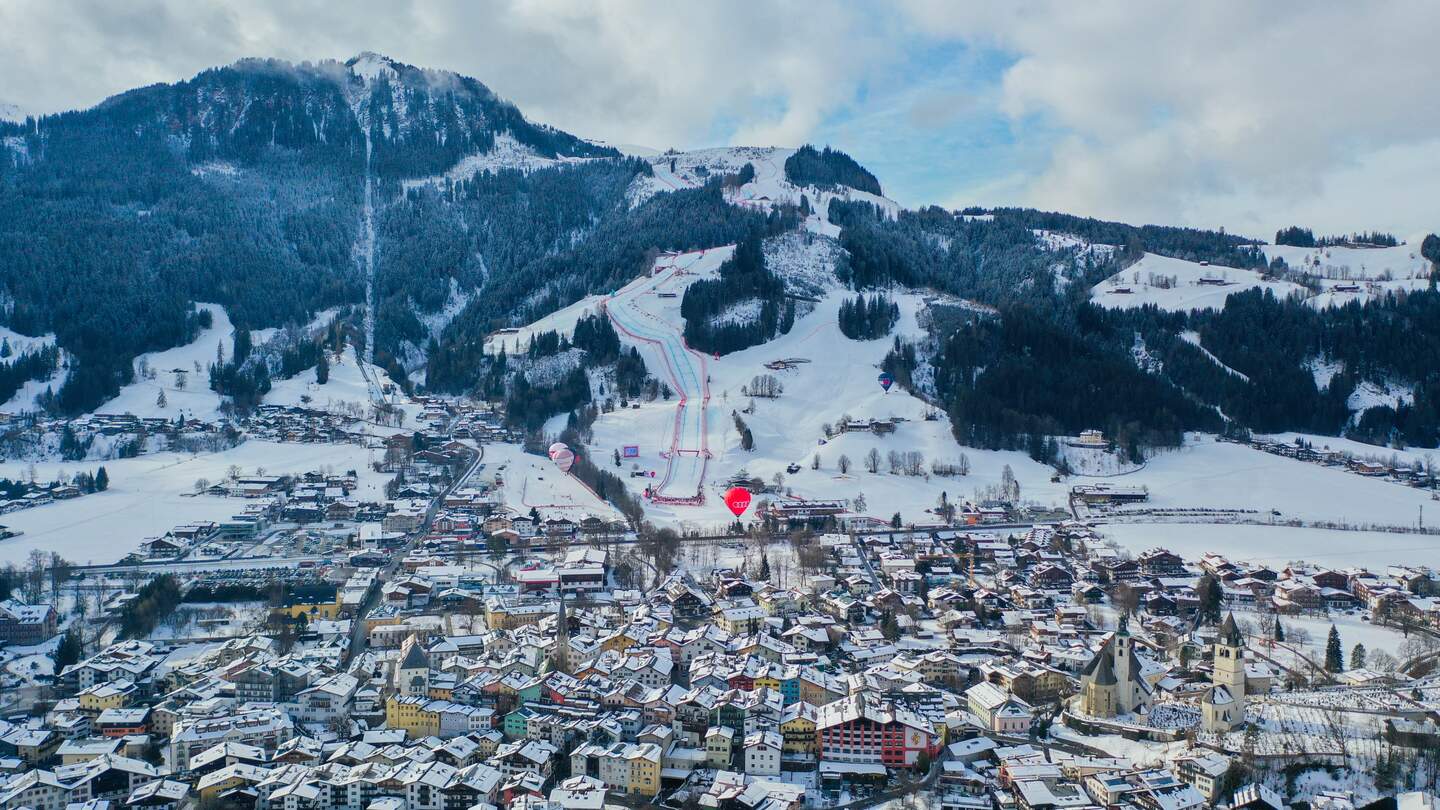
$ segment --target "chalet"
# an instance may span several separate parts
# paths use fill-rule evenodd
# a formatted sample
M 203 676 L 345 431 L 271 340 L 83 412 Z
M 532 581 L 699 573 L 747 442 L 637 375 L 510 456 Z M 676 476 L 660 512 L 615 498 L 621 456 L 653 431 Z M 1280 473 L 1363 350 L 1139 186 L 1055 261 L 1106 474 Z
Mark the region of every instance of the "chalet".
M 173 558 L 179 556 L 187 550 L 187 545 L 176 537 L 167 535 L 165 536 L 149 538 L 141 541 L 139 551 L 145 557 L 157 559 Z
M 1143 553 L 1138 557 L 1138 562 L 1141 573 L 1148 577 L 1171 577 L 1184 576 L 1186 572 L 1184 561 L 1180 556 L 1163 548 L 1154 548 Z
M 58 615 L 54 607 L 48 604 L 26 604 L 15 599 L 0 600 L 0 641 L 19 646 L 26 646 L 38 644 L 55 636 Z

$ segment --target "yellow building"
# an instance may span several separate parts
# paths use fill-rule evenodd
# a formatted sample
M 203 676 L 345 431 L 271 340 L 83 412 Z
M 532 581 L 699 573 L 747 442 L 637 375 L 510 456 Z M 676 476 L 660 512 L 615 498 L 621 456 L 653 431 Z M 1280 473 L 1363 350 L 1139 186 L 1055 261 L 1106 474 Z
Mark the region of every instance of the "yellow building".
M 238 762 L 204 775 L 195 785 L 202 800 L 212 800 L 231 790 L 258 783 L 269 775 L 269 769 L 250 764 Z
M 86 714 L 97 715 L 108 709 L 126 708 L 129 704 L 130 699 L 137 689 L 128 681 L 118 681 L 94 684 L 78 694 L 80 710 Z
M 294 586 L 283 606 L 272 608 L 273 612 L 294 619 L 304 614 L 309 620 L 323 619 L 334 620 L 343 609 L 343 599 L 342 592 L 332 584 L 310 586 Z
M 817 749 L 816 722 L 815 717 L 816 711 L 813 705 L 799 701 L 785 708 L 779 728 L 784 740 L 783 749 L 784 754 L 814 754 Z
M 601 652 L 611 651 L 616 652 L 623 652 L 640 643 L 641 641 L 627 632 L 622 630 L 602 639 L 599 646 Z
M 388 727 L 404 729 L 411 738 L 418 738 L 438 735 L 440 730 L 440 713 L 427 710 L 427 705 L 431 703 L 431 699 L 425 696 L 401 696 L 393 695 L 388 698 L 386 705 L 386 722 Z
M 660 789 L 661 753 L 659 746 L 652 743 L 644 743 L 631 746 L 626 752 L 626 758 L 630 765 L 627 789 L 629 793 L 651 796 L 657 795 Z

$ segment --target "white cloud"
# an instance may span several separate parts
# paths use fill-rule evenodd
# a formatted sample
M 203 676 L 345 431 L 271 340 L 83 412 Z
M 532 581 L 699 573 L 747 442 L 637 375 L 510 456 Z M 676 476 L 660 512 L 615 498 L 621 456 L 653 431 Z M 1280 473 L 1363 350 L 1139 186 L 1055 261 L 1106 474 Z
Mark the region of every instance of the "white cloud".
M 272 56 L 297 61 L 347 57 L 369 49 L 410 63 L 470 74 L 519 104 L 529 116 L 586 136 L 665 147 L 706 145 L 716 139 L 785 144 L 799 143 L 831 112 L 851 99 L 868 66 L 895 56 L 886 27 L 841 5 L 822 15 L 800 0 L 759 4 L 657 4 L 628 0 L 581 4 L 560 0 L 495 0 L 487 3 L 374 0 L 343 4 L 278 0 L 230 7 L 193 0 L 147 0 L 119 5 L 99 0 L 9 0 L 0 7 L 0 75 L 8 76 L 0 96 L 26 109 L 48 111 L 92 105 L 108 95 L 145 83 L 180 80 L 211 66 L 247 56 Z
M 666 148 L 725 142 L 792 145 L 830 133 L 847 137 L 834 145 L 874 160 L 898 176 L 897 193 L 907 200 L 1021 203 L 1129 220 L 1227 226 L 1260 235 L 1294 220 L 1324 230 L 1379 227 L 1408 232 L 1440 227 L 1431 191 L 1439 185 L 1433 133 L 1440 131 L 1440 105 L 1428 102 L 1440 82 L 1440 62 L 1433 45 L 1440 4 L 1418 0 L 1295 3 L 1218 0 L 1210 3 L 1035 0 L 999 4 L 909 0 L 899 7 L 882 3 L 652 3 L 635 0 L 577 3 L 566 0 L 364 0 L 339 6 L 319 0 L 257 0 L 238 6 L 195 0 L 5 0 L 0 9 L 0 98 L 32 112 L 74 108 L 137 85 L 185 78 L 205 68 L 254 55 L 295 59 L 345 58 L 365 49 L 478 77 L 534 118 L 588 137 Z M 949 67 L 911 60 L 933 49 L 954 57 Z M 908 160 L 925 170 L 896 172 Z
M 1070 133 L 1055 142 L 1047 165 L 1032 167 L 1018 202 L 1126 219 L 1269 228 L 1299 217 L 1325 230 L 1386 226 L 1404 230 L 1437 227 L 1440 209 L 1407 189 L 1434 188 L 1438 179 L 1429 146 L 1440 123 L 1440 106 L 1426 101 L 1440 82 L 1440 58 L 1435 57 L 1433 34 L 1440 22 L 1440 4 L 1402 0 L 1372 3 L 1256 3 L 1234 0 L 1207 3 L 1047 2 L 961 6 L 941 0 L 917 0 L 908 7 L 932 35 L 997 46 L 1016 57 L 1003 76 L 1000 109 L 1018 123 L 1036 116 Z

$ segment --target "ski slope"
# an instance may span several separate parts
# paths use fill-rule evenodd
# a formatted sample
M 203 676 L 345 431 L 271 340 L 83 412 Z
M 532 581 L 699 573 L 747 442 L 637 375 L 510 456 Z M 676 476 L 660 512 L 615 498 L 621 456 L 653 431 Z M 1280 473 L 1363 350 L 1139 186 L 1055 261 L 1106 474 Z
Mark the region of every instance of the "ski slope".
M 700 506 L 705 500 L 703 485 L 711 454 L 709 448 L 709 382 L 706 357 L 686 345 L 678 306 L 691 273 L 715 269 L 734 251 L 731 247 L 661 257 L 650 275 L 633 281 L 607 299 L 605 309 L 616 329 L 640 350 L 648 368 L 671 388 L 678 400 L 669 434 L 659 442 L 661 456 L 666 459 L 663 474 L 651 489 L 652 501 L 663 504 Z M 675 297 L 660 298 L 661 293 Z
M 954 439 L 949 419 L 923 402 L 895 386 L 887 394 L 876 381 L 880 363 L 892 344 L 893 335 L 870 341 L 851 341 L 838 330 L 838 310 L 850 292 L 834 288 L 822 293 L 813 310 L 799 315 L 791 331 L 765 344 L 704 361 L 710 379 L 707 427 L 709 457 L 703 477 L 704 504 L 680 506 L 652 501 L 645 504 L 647 518 L 660 525 L 711 530 L 734 520 L 720 496 L 729 478 L 742 472 L 769 482 L 780 474 L 784 489 L 800 499 L 856 502 L 855 512 L 888 520 L 897 511 L 906 521 L 925 522 L 944 492 L 953 501 L 972 499 L 999 482 L 1007 465 L 1022 486 L 1022 500 L 1063 506 L 1069 486 L 1050 482 L 1051 470 L 1019 452 L 961 448 Z M 672 460 L 659 453 L 669 447 L 676 419 L 674 401 L 657 400 L 599 415 L 588 450 L 601 465 L 626 445 L 640 445 L 639 459 L 623 460 L 619 473 L 635 495 L 667 474 Z M 969 477 L 892 475 L 886 463 L 874 474 L 862 462 L 872 447 L 884 457 L 892 450 L 922 452 L 927 473 L 932 460 L 955 465 L 963 452 L 972 467 Z M 901 419 L 895 434 L 845 433 L 826 439 L 824 426 L 837 424 L 845 414 L 857 419 Z M 917 319 L 929 301 L 919 294 L 893 293 L 902 314 L 895 334 L 916 339 L 923 333 Z M 757 375 L 775 375 L 785 391 L 776 399 L 751 398 L 744 392 Z M 680 329 L 679 300 L 640 296 L 642 305 Z M 637 342 L 622 332 L 622 340 L 640 347 L 650 373 L 665 380 L 664 364 L 643 341 Z M 743 450 L 730 413 L 738 412 L 754 436 L 754 450 Z M 807 360 L 781 372 L 767 368 L 766 364 L 785 357 Z M 686 269 L 700 276 L 724 258 L 705 258 Z M 809 249 L 828 252 L 830 245 L 819 239 Z M 848 472 L 838 469 L 841 455 L 851 459 Z M 815 455 L 822 457 L 818 470 L 810 467 Z M 756 503 L 776 496 L 756 496 Z

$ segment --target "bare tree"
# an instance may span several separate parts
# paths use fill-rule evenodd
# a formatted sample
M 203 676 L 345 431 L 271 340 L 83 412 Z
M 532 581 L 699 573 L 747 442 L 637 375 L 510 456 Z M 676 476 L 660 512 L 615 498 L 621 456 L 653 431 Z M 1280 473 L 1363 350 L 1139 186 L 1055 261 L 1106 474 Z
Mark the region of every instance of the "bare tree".
M 914 449 L 903 454 L 903 466 L 906 475 L 913 476 L 918 476 L 922 474 L 924 465 L 924 458 L 922 453 Z
M 783 392 L 783 387 L 775 376 L 767 374 L 754 376 L 748 387 L 749 395 L 754 397 L 769 398 L 778 398 Z
M 865 457 L 865 468 L 872 474 L 878 473 L 881 461 L 881 457 L 878 449 L 872 447 L 867 453 Z
M 851 461 L 848 456 L 849 455 L 842 454 L 837 461 L 838 468 L 841 474 L 848 474 L 851 465 Z

